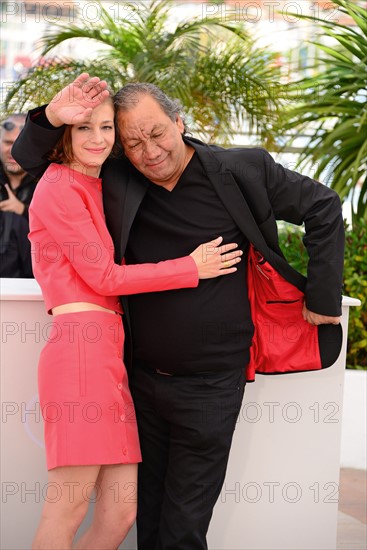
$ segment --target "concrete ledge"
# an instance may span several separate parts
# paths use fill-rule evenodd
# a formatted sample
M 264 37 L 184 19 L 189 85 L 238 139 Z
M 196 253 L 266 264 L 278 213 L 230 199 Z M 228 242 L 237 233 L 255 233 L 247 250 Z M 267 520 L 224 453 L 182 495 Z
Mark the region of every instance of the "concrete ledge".
M 359 469 L 367 469 L 367 464 L 366 444 L 367 438 L 366 424 L 367 380 L 367 371 L 345 369 L 342 420 L 341 453 L 341 467 Z

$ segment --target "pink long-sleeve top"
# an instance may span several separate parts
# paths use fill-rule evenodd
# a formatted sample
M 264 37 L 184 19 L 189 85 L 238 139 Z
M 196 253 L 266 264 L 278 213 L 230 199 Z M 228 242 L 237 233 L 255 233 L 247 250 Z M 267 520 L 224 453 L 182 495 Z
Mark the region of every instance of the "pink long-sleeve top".
M 90 302 L 118 312 L 123 312 L 117 296 L 198 286 L 198 270 L 192 257 L 188 256 L 155 264 L 120 265 L 114 264 L 114 249 L 112 239 L 107 229 L 103 212 L 101 179 L 87 176 L 64 165 L 51 164 L 37 185 L 29 210 L 30 231 L 29 237 L 32 247 L 32 262 L 34 275 L 41 287 L 46 307 L 49 313 L 53 307 L 72 302 Z

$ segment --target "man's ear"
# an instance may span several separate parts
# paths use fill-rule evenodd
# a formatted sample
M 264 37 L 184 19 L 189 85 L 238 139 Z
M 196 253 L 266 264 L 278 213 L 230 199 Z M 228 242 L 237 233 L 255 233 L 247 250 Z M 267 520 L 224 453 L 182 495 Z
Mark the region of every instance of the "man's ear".
M 177 114 L 176 115 L 176 124 L 181 134 L 185 133 L 184 132 L 184 124 L 181 117 Z

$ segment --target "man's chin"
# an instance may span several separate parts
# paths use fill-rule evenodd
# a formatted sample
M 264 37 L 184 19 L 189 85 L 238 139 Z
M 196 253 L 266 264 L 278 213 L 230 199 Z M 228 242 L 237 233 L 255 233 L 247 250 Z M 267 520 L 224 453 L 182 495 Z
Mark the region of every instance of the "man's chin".
M 150 179 L 156 179 L 164 181 L 169 173 L 164 163 L 162 163 L 155 165 L 151 166 L 147 166 L 142 170 L 141 170 L 144 175 Z
M 15 163 L 7 163 L 5 166 L 5 170 L 8 174 L 15 175 L 20 175 L 24 174 L 25 175 L 26 173 L 21 166 Z

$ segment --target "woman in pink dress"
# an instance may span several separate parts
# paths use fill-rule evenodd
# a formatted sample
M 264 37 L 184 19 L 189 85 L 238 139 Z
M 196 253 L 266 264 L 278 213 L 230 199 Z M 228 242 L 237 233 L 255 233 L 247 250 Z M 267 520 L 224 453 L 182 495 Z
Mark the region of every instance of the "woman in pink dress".
M 30 208 L 30 236 L 34 274 L 41 287 L 47 311 L 53 315 L 52 329 L 41 355 L 39 365 L 39 397 L 45 425 L 45 444 L 49 476 L 43 512 L 32 548 L 45 550 L 78 548 L 114 550 L 122 542 L 135 520 L 137 464 L 141 459 L 135 415 L 122 356 L 124 333 L 121 317 L 122 309 L 118 296 L 139 293 L 197 286 L 200 279 L 233 273 L 241 254 L 234 243 L 220 246 L 221 238 L 200 246 L 188 256 L 155 264 L 115 265 L 113 244 L 105 224 L 102 201 L 102 183 L 99 177 L 101 166 L 110 154 L 115 142 L 114 113 L 111 97 L 107 97 L 91 114 L 88 120 L 68 127 L 55 153 L 59 163 L 51 164 L 38 184 Z M 93 523 L 74 546 L 74 538 L 92 500 L 95 504 Z

